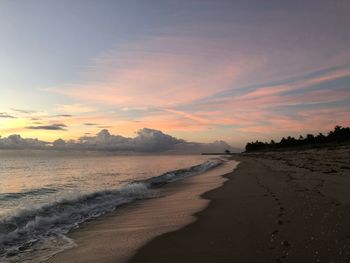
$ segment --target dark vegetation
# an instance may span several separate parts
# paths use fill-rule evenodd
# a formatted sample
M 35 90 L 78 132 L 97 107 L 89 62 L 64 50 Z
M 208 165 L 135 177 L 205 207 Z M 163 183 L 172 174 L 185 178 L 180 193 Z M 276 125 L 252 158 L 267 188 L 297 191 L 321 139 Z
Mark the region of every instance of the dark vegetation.
M 276 142 L 271 139 L 270 143 L 266 142 L 262 142 L 258 141 L 249 143 L 248 142 L 245 148 L 247 152 L 256 151 L 276 150 L 281 149 L 287 148 L 302 147 L 302 146 L 307 147 L 314 147 L 332 144 L 337 144 L 345 142 L 350 142 L 350 128 L 348 127 L 335 126 L 334 130 L 329 132 L 326 136 L 321 133 L 315 136 L 311 134 L 307 134 L 305 137 L 301 136 L 297 139 L 293 137 L 289 136 L 286 138 L 283 137 L 280 142 Z

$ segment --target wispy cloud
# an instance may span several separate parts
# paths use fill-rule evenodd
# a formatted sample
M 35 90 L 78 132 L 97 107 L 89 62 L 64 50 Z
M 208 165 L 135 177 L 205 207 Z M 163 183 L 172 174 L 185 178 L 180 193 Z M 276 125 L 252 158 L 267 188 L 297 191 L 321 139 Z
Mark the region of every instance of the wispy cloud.
M 107 86 L 95 86 L 97 92 L 78 88 L 77 99 L 86 100 L 85 94 L 79 97 L 84 92 L 90 96 L 94 94 L 88 101 L 95 103 L 109 103 L 118 106 L 118 110 L 109 113 L 101 112 L 96 115 L 99 109 L 95 108 L 96 112 L 89 112 L 92 108 L 85 109 L 84 104 L 72 104 L 76 111 L 81 110 L 85 115 L 72 118 L 70 124 L 86 123 L 84 125 L 94 127 L 98 123 L 105 122 L 113 125 L 99 125 L 99 127 L 117 128 L 121 131 L 134 130 L 146 127 L 168 131 L 179 132 L 205 131 L 212 128 L 229 127 L 233 133 L 242 132 L 246 135 L 256 136 L 256 134 L 271 134 L 271 128 L 274 134 L 279 134 L 283 132 L 294 132 L 310 129 L 309 120 L 313 120 L 317 123 L 310 128 L 319 129 L 331 126 L 337 123 L 344 123 L 346 116 L 338 114 L 326 121 L 315 118 L 312 114 L 306 115 L 296 109 L 311 105 L 321 112 L 326 107 L 333 107 L 335 112 L 339 101 L 350 100 L 350 91 L 346 88 L 350 83 L 350 67 L 348 63 L 299 75 L 293 77 L 266 83 L 257 83 L 253 85 L 241 87 L 237 86 L 232 87 L 227 83 L 234 83 L 234 75 L 220 74 L 220 77 L 227 76 L 224 81 L 217 81 L 217 77 L 206 76 L 206 83 L 202 83 L 203 89 L 192 86 L 186 86 L 182 87 L 180 82 L 178 92 L 172 90 L 176 85 L 170 87 L 168 91 L 172 91 L 172 95 L 162 95 L 154 100 L 152 105 L 147 105 L 153 100 L 148 98 L 148 94 L 153 97 L 154 93 L 147 94 L 146 89 L 140 81 L 139 85 L 131 85 L 136 77 L 131 78 L 122 85 L 131 89 Z M 118 92 L 127 94 L 131 99 L 127 101 L 121 101 Z M 102 100 L 97 95 L 102 92 L 108 95 L 108 101 Z M 183 82 L 193 83 L 191 73 Z M 175 100 L 178 94 L 184 98 L 180 100 Z M 162 71 L 161 66 L 157 74 L 161 77 Z M 203 87 L 206 85 L 213 85 L 213 89 Z M 217 88 L 216 83 L 222 90 L 216 93 Z M 67 105 L 65 110 L 74 110 Z M 105 61 L 103 60 L 98 62 L 104 65 Z M 280 107 L 285 107 L 284 111 L 280 111 Z M 325 118 L 329 118 L 329 115 L 321 115 Z M 78 86 L 74 86 L 71 90 L 75 90 Z M 166 76 L 171 73 L 164 72 Z M 166 86 L 167 80 L 162 85 Z M 147 71 L 147 67 L 141 69 Z M 333 103 L 337 104 L 324 106 Z M 170 97 L 171 103 L 168 103 Z
M 124 109 L 152 107 L 156 105 L 162 107 L 176 105 L 180 103 L 187 103 L 228 88 L 239 74 L 249 74 L 250 69 L 261 63 L 257 58 L 251 59 L 224 51 L 228 49 L 219 43 L 212 40 L 193 37 L 151 37 L 142 43 L 131 44 L 119 50 L 108 52 L 93 60 L 91 65 L 82 75 L 84 79 L 80 82 L 69 84 L 62 87 L 55 87 L 48 90 L 65 95 L 84 101 L 117 105 Z
M 256 125 L 262 121 L 271 120 L 265 123 L 266 129 L 258 129 L 265 132 L 268 129 L 284 126 L 287 131 L 290 127 L 286 121 L 282 122 L 281 119 L 288 120 L 291 115 L 299 115 L 297 108 L 312 105 L 321 112 L 327 107 L 335 111 L 340 101 L 350 101 L 350 92 L 347 88 L 350 84 L 350 69 L 348 64 L 346 67 L 340 67 L 336 70 L 325 70 L 310 74 L 306 77 L 302 75 L 293 79 L 287 79 L 278 83 L 264 84 L 257 85 L 245 88 L 231 89 L 206 98 L 202 100 L 196 101 L 189 105 L 185 105 L 183 108 L 189 111 L 208 110 L 215 108 L 220 109 L 222 114 L 233 121 L 237 117 L 237 125 L 245 127 L 245 131 L 249 130 L 249 127 L 257 127 Z M 295 123 L 294 127 L 301 129 L 307 127 L 308 123 L 302 118 L 295 120 L 289 119 Z M 279 112 L 278 107 L 287 107 L 291 106 L 296 107 L 288 112 Z M 344 116 L 336 115 L 332 122 L 342 121 Z M 274 123 L 270 122 L 276 119 Z
M 73 115 L 69 114 L 58 114 L 54 116 L 59 117 L 65 117 L 66 118 L 73 117 Z
M 2 112 L 0 112 L 0 118 L 8 118 L 12 119 L 17 118 L 15 116 Z
M 84 123 L 84 125 L 89 126 L 95 126 L 100 124 L 94 123 Z
M 28 114 L 36 113 L 38 111 L 31 110 L 21 109 L 11 108 L 11 110 L 17 112 L 21 113 Z
M 96 111 L 97 109 L 96 107 L 90 106 L 89 105 L 76 103 L 77 104 L 56 104 L 54 109 L 59 112 L 76 113 L 87 113 Z M 70 114 L 64 114 L 67 118 L 68 116 L 66 115 L 73 116 Z M 59 114 L 62 116 L 63 114 Z
M 68 127 L 64 124 L 60 123 L 56 124 L 44 125 L 34 126 L 30 126 L 26 127 L 27 129 L 38 130 L 61 130 L 65 131 L 67 130 L 66 127 Z

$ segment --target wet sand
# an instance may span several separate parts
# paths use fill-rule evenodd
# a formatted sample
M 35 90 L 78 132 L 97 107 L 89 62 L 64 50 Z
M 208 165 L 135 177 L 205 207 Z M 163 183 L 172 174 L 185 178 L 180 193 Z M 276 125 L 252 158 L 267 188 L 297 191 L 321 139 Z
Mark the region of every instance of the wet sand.
M 167 232 L 177 230 L 194 221 L 193 213 L 197 212 L 205 208 L 208 204 L 209 200 L 201 199 L 200 195 L 210 190 L 221 186 L 225 180 L 221 175 L 231 172 L 238 163 L 234 161 L 230 161 L 201 175 L 190 177 L 183 180 L 169 184 L 160 188 L 162 197 L 153 199 L 138 201 L 133 204 L 118 208 L 115 212 L 82 225 L 79 229 L 71 232 L 68 236 L 76 242 L 77 246 L 56 255 L 48 262 L 83 263 L 95 262 L 101 263 L 118 262 L 126 262 L 135 253 L 137 249 L 157 236 Z
M 198 220 L 180 230 L 157 237 L 141 249 L 129 262 L 315 262 L 350 262 L 350 148 L 342 147 L 332 149 L 314 150 L 298 152 L 250 154 L 234 157 L 241 161 L 235 172 L 227 176 L 231 179 L 220 188 L 205 194 L 204 197 L 212 200 L 206 209 L 196 214 Z

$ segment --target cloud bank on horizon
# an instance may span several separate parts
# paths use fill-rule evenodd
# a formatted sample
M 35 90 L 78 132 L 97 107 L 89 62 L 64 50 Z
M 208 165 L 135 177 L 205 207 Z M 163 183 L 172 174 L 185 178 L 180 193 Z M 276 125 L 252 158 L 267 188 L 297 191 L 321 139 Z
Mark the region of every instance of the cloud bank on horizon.
M 166 134 L 158 130 L 143 128 L 137 132 L 137 136 L 133 138 L 125 137 L 118 135 L 113 135 L 106 129 L 104 129 L 94 136 L 83 136 L 76 140 L 72 140 L 66 141 L 62 139 L 58 139 L 52 142 L 53 143 L 31 138 L 22 138 L 20 135 L 14 134 L 4 138 L 0 138 L 0 149 L 40 149 L 63 150 L 95 150 L 104 151 L 127 152 L 141 152 L 152 153 L 161 152 L 184 153 L 218 152 L 224 152 L 228 150 L 232 152 L 236 152 L 241 150 L 233 147 L 223 141 L 217 141 L 210 143 L 187 142 L 186 140 L 176 138 Z
M 336 0 L 279 1 L 275 0 L 195 1 L 189 0 L 169 1 L 119 1 L 87 2 L 82 0 L 51 2 L 36 0 L 29 4 L 15 0 L 3 3 L 4 7 L 0 11 L 0 30 L 3 40 L 0 44 L 0 88 L 1 92 L 0 121 L 0 132 L 4 137 L 13 134 L 53 141 L 58 138 L 77 139 L 82 133 L 94 134 L 104 127 L 127 138 L 133 135 L 133 131 L 147 127 L 161 130 L 174 136 L 184 138 L 189 141 L 209 142 L 221 138 L 233 145 L 244 146 L 247 141 L 277 139 L 287 135 L 296 136 L 307 133 L 326 132 L 336 125 L 349 126 L 350 102 L 350 1 Z M 27 43 L 21 47 L 13 43 Z

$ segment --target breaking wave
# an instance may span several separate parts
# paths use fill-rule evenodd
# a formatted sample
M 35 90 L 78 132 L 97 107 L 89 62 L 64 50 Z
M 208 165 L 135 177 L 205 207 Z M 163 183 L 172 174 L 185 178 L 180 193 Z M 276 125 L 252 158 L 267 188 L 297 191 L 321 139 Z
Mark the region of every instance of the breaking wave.
M 223 159 L 211 159 L 202 164 L 179 170 L 168 172 L 159 176 L 142 181 L 138 181 L 132 182 L 120 189 L 102 191 L 76 197 L 72 198 L 64 198 L 43 206 L 34 208 L 28 208 L 20 211 L 15 215 L 10 216 L 0 221 L 0 258 L 7 259 L 11 262 L 11 258 L 25 255 L 25 253 L 31 252 L 36 243 L 42 243 L 46 240 L 52 240 L 52 238 L 68 239 L 64 236 L 69 230 L 76 228 L 82 223 L 112 211 L 118 207 L 136 200 L 157 197 L 158 193 L 157 188 L 165 184 L 204 172 L 223 163 Z M 6 196 L 6 198 L 15 198 L 12 196 Z

